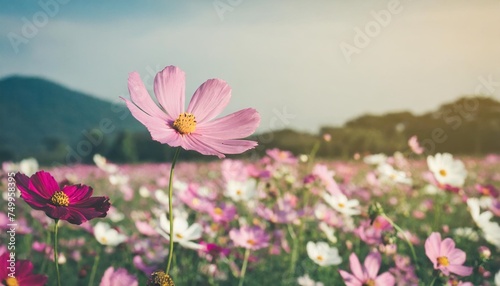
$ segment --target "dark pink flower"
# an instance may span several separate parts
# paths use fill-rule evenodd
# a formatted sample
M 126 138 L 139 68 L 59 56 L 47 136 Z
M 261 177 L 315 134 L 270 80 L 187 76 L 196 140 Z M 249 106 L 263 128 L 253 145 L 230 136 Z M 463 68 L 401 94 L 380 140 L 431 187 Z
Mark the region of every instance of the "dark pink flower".
M 46 284 L 48 278 L 44 275 L 37 274 L 33 274 L 33 265 L 31 261 L 25 260 L 18 260 L 16 258 L 13 266 L 9 261 L 10 257 L 9 252 L 4 252 L 0 257 L 0 281 L 1 285 L 8 285 L 31 286 L 41 286 Z M 14 274 L 15 278 L 8 275 L 13 272 L 9 271 L 11 269 L 16 272 Z
M 449 275 L 451 272 L 461 276 L 468 276 L 472 274 L 472 267 L 462 266 L 466 259 L 466 253 L 459 249 L 455 248 L 455 243 L 451 238 L 441 239 L 440 233 L 434 232 L 427 238 L 425 245 L 425 253 L 434 265 L 434 269 L 440 269 L 445 275 Z
M 129 75 L 128 85 L 131 98 L 131 101 L 124 99 L 133 116 L 149 130 L 153 139 L 161 143 L 175 147 L 179 146 L 187 150 L 193 150 L 205 155 L 215 155 L 222 159 L 227 154 L 239 154 L 256 146 L 257 142 L 246 140 L 234 140 L 244 138 L 252 134 L 260 123 L 260 115 L 255 109 L 247 108 L 220 118 L 212 120 L 223 111 L 229 102 L 231 95 L 231 89 L 225 81 L 218 79 L 211 79 L 202 84 L 195 92 L 185 112 L 185 73 L 177 67 L 169 66 L 155 76 L 154 91 L 161 108 L 153 101 L 145 87 L 138 73 L 134 72 Z
M 29 178 L 25 174 L 17 173 L 15 176 L 16 183 L 18 188 L 21 192 L 21 197 L 34 209 L 44 211 L 49 218 L 65 220 L 73 224 L 80 224 L 96 217 L 105 217 L 110 207 L 109 197 L 91 197 L 94 191 L 91 187 L 84 185 L 73 185 L 65 186 L 61 188 L 53 177 L 48 173 L 44 171 L 39 171 Z
M 393 275 L 388 272 L 385 272 L 377 276 L 379 270 L 381 265 L 381 257 L 380 253 L 372 252 L 366 257 L 363 265 L 361 265 L 358 258 L 355 253 L 352 253 L 349 258 L 350 262 L 350 267 L 352 274 L 347 272 L 343 270 L 339 270 L 340 273 L 346 285 L 349 286 L 377 285 L 392 286 L 395 284 L 395 279 Z

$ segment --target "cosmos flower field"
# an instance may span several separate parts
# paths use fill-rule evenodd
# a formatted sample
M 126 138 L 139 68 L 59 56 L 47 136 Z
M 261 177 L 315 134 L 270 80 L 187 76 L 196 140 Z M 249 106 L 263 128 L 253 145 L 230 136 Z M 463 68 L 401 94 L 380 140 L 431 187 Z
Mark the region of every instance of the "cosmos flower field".
M 482 158 L 458 157 L 447 153 L 428 157 L 408 151 L 391 156 L 373 155 L 349 161 L 321 160 L 306 155 L 296 156 L 286 151 L 274 149 L 257 161 L 226 159 L 209 162 L 178 162 L 173 180 L 174 254 L 171 275 L 177 285 L 330 285 L 461 285 L 499 285 L 500 249 L 499 214 L 500 156 L 492 155 Z M 61 185 L 83 184 L 94 188 L 93 196 L 107 196 L 111 205 L 105 217 L 98 217 L 78 225 L 60 220 L 59 225 L 59 266 L 62 285 L 145 285 L 152 271 L 165 269 L 169 247 L 168 196 L 169 164 L 114 165 L 98 154 L 94 159 L 96 165 L 79 165 L 44 169 Z M 16 260 L 25 263 L 26 279 L 35 276 L 38 284 L 25 283 L 20 285 L 55 285 L 55 275 L 53 241 L 54 221 L 41 210 L 32 209 L 22 198 L 15 201 L 16 224 Z M 11 174 L 17 171 L 30 176 L 42 168 L 31 160 L 18 164 L 4 162 L 1 181 L 2 189 L 6 188 Z M 3 268 L 0 279 L 4 285 L 11 285 L 6 274 Z M 0 216 L 5 227 L 8 217 L 4 211 Z M 8 241 L 8 233 L 2 231 L 2 241 Z M 2 203 L 7 204 L 8 197 L 4 194 Z M 29 260 L 33 267 L 31 271 L 26 266 Z M 0 252 L 7 252 L 6 242 Z

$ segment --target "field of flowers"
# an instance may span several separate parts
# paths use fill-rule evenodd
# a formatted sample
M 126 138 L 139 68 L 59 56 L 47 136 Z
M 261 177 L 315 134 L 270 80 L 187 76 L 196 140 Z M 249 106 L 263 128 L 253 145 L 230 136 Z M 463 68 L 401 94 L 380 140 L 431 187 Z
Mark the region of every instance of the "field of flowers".
M 499 215 L 500 157 L 493 155 L 483 158 L 454 158 L 449 154 L 437 154 L 428 158 L 414 154 L 372 155 L 346 162 L 314 160 L 313 156 L 294 156 L 289 152 L 273 149 L 257 162 L 226 159 L 206 163 L 178 162 L 173 180 L 174 254 L 170 275 L 177 285 L 463 285 L 500 285 L 499 259 L 500 237 Z M 4 162 L 1 182 L 2 190 L 6 190 L 14 175 L 19 188 L 46 188 L 52 175 L 62 189 L 77 184 L 92 186 L 94 196 L 107 196 L 111 205 L 104 217 L 97 217 L 80 224 L 60 220 L 58 224 L 58 260 L 62 285 L 145 285 L 152 272 L 165 269 L 169 250 L 168 191 L 170 164 L 115 165 L 96 154 L 95 166 L 83 165 L 45 169 L 48 173 L 38 172 L 36 161 L 26 160 L 18 164 Z M 16 192 L 15 209 L 7 209 L 9 194 L 3 193 L 4 212 L 0 213 L 2 224 L 2 254 L 15 253 L 17 277 L 9 278 L 6 264 L 0 271 L 0 281 L 5 285 L 55 285 L 56 269 L 54 265 L 54 220 L 46 216 L 47 210 L 34 210 Z M 9 248 L 9 211 L 15 214 L 15 250 Z

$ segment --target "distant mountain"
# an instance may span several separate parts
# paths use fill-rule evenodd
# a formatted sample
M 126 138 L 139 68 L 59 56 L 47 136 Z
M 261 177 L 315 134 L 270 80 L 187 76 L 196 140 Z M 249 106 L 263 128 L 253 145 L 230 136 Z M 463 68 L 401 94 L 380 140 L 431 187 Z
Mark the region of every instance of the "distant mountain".
M 74 91 L 50 81 L 38 78 L 14 76 L 0 80 L 0 161 L 8 159 L 17 159 L 29 156 L 35 156 L 42 159 L 52 160 L 54 158 L 63 162 L 65 157 L 73 151 L 73 158 L 86 156 L 101 148 L 103 144 L 111 142 L 117 133 L 125 130 L 132 131 L 145 130 L 130 114 L 124 105 L 117 105 L 80 92 Z

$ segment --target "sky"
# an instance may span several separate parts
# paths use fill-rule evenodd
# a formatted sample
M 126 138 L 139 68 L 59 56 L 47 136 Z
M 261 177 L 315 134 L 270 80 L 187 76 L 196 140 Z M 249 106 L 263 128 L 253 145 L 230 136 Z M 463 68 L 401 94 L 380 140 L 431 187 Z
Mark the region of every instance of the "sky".
M 500 99 L 500 0 L 325 0 L 208 0 L 200 1 L 62 0 L 18 1 L 0 0 L 0 79 L 13 74 L 44 77 L 70 88 L 115 102 L 120 96 L 128 97 L 127 78 L 131 71 L 138 71 L 152 94 L 154 75 L 168 65 L 178 65 L 187 75 L 186 95 L 189 99 L 199 85 L 209 78 L 223 78 L 232 88 L 232 100 L 223 114 L 254 106 L 261 114 L 262 119 L 259 131 L 293 128 L 314 133 L 322 126 L 340 125 L 350 119 L 366 113 L 377 114 L 406 110 L 419 114 L 468 94 L 482 93 Z

